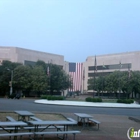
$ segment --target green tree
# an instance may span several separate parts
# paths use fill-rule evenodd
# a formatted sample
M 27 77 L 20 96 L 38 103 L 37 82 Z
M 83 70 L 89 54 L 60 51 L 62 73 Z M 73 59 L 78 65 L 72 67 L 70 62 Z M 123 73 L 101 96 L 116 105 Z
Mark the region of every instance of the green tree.
M 22 65 L 22 64 L 9 61 L 6 60 L 2 62 L 2 65 L 0 65 L 0 84 L 1 82 L 0 87 L 0 93 L 1 95 L 5 95 L 9 93 L 10 89 L 9 83 L 11 80 L 11 71 L 14 71 L 15 68 L 21 65 Z
M 36 92 L 38 95 L 39 96 L 41 95 L 39 94 L 45 93 L 47 90 L 48 84 L 47 80 L 47 76 L 45 72 L 43 67 L 41 66 L 36 66 L 32 69 L 31 74 L 31 83 L 32 91 Z
M 48 81 L 49 87 L 48 89 L 50 90 L 50 94 L 52 94 L 53 96 L 54 92 L 58 91 L 57 92 L 63 91 L 62 92 L 66 89 L 70 88 L 72 84 L 72 83 L 68 74 L 66 74 L 64 70 L 63 71 L 62 67 L 54 64 L 52 64 L 51 63 L 46 66 L 49 67 L 49 72 L 48 79 L 49 79 Z
M 29 66 L 28 66 L 23 65 L 19 66 L 14 69 L 13 80 L 13 86 L 14 88 L 17 92 L 21 90 L 23 91 L 25 95 L 29 95 L 30 92 L 32 88 L 31 83 L 32 81 L 31 76 L 32 72 L 31 74 L 32 68 Z

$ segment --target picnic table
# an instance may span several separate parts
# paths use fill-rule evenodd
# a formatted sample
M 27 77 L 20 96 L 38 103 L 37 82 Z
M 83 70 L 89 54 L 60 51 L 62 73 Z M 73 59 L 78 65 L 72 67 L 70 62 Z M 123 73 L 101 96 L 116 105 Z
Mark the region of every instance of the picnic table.
M 34 116 L 34 114 L 28 111 L 15 111 L 16 114 L 18 114 L 18 121 L 25 121 L 23 122 L 29 121 L 31 116 Z
M 68 126 L 73 125 L 78 123 L 76 122 L 64 120 L 60 121 L 54 120 L 56 121 L 28 121 L 29 125 L 30 125 L 34 126 L 34 130 L 35 134 L 34 139 L 37 139 L 38 135 L 43 135 L 48 134 L 46 135 L 51 134 L 58 134 L 56 135 L 61 134 L 63 134 L 63 138 L 65 134 L 67 137 L 67 134 L 73 134 L 75 139 L 75 134 L 78 133 L 80 133 L 80 131 L 68 131 Z M 54 126 L 55 127 L 57 131 L 51 130 L 53 131 L 43 131 L 46 130 L 51 126 Z M 59 130 L 58 132 L 57 126 L 65 126 L 63 127 L 64 129 L 60 131 Z M 43 128 L 43 129 L 39 131 L 39 126 L 45 126 L 45 128 Z
M 22 121 L 18 121 L 10 122 L 12 121 L 8 121 L 4 122 L 0 122 L 0 128 L 1 128 L 5 131 L 9 133 L 0 134 L 2 135 L 0 136 L 4 135 L 2 136 L 8 136 L 8 134 L 11 134 L 11 131 L 9 131 L 4 127 L 14 127 L 14 133 L 18 133 L 18 129 L 22 126 L 27 126 L 28 124 Z M 16 140 L 17 139 L 15 135 L 14 139 Z
M 82 130 L 87 126 L 89 129 L 89 125 L 88 122 L 89 124 L 89 119 L 94 117 L 88 114 L 82 113 L 75 113 L 73 114 L 77 116 L 77 122 L 82 124 Z

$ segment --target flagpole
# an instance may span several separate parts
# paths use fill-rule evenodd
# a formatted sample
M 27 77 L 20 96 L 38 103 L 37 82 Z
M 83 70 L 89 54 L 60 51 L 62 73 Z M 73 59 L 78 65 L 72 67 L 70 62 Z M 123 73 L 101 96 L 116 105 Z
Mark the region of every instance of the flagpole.
M 103 80 L 104 68 L 105 67 L 103 62 L 103 66 L 102 75 L 102 98 L 103 96 Z
M 96 56 L 95 54 L 95 58 L 94 69 L 94 83 L 93 94 L 93 98 L 94 98 L 95 86 L 95 71 L 97 71 L 97 64 L 96 60 Z
M 121 68 L 122 66 L 120 61 L 119 73 L 119 100 L 120 98 L 120 76 Z
M 85 68 L 84 66 L 83 75 L 83 95 L 84 93 L 84 87 L 85 75 Z
M 49 96 L 51 92 L 50 93 L 51 88 L 50 79 L 50 64 L 48 60 L 48 63 L 47 72 L 49 79 Z
M 130 78 L 131 74 L 130 76 L 130 65 L 128 63 L 128 83 L 129 85 Z M 127 98 L 129 98 L 129 94 L 128 93 Z

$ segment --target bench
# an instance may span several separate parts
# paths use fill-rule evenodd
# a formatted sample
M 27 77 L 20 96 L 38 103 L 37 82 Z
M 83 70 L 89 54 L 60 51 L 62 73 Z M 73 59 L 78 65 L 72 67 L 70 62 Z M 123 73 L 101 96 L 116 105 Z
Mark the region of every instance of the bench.
M 78 122 L 77 121 L 71 118 L 67 118 L 67 120 L 74 122 Z
M 98 130 L 99 128 L 99 126 L 100 122 L 94 119 L 91 118 L 88 120 L 98 125 Z
M 16 133 L 2 133 L 1 132 L 0 137 L 13 137 L 20 136 L 20 140 L 22 139 L 22 136 L 26 136 L 29 135 L 30 136 L 35 134 L 32 132 L 24 132 L 18 133 L 20 132 Z
M 49 126 L 47 129 L 57 129 L 57 131 L 65 128 L 63 127 L 65 126 L 55 126 L 57 127 L 53 126 Z M 30 133 L 32 129 L 33 131 L 35 128 L 36 127 L 29 126 L 25 127 L 27 126 L 23 127 L 24 130 L 29 130 Z M 42 130 L 47 128 L 45 127 L 47 126 L 40 126 L 37 128 Z
M 42 131 L 44 132 L 35 132 L 34 134 L 38 136 L 41 135 L 43 135 L 43 139 L 44 139 L 44 135 L 50 135 L 54 134 L 52 135 L 57 134 L 57 135 L 60 134 L 64 134 L 62 135 L 67 134 L 65 135 L 69 134 L 73 134 L 73 140 L 75 140 L 75 135 L 82 132 L 78 131 L 56 131 L 52 132 L 54 131 L 48 132 L 44 131 L 46 132 Z
M 7 132 L 11 132 L 10 133 L 16 129 L 13 127 L 6 127 L 4 128 Z M 3 130 L 1 127 L 0 130 Z M 20 128 L 17 129 L 20 130 Z
M 71 118 L 67 118 L 68 121 L 71 121 L 76 123 L 75 126 L 76 124 L 77 126 L 77 121 Z M 72 124 L 72 130 L 73 128 L 74 124 L 73 126 Z
M 42 120 L 34 116 L 31 116 L 30 119 L 37 121 L 42 121 Z
M 6 116 L 6 121 L 8 121 L 15 122 L 16 120 L 10 116 Z

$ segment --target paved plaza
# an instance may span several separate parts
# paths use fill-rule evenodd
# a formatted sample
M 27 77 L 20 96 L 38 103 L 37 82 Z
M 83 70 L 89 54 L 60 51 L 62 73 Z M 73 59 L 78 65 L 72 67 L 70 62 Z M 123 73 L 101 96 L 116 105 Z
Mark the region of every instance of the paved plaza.
M 140 124 L 139 121 L 140 116 L 139 115 L 135 115 L 135 117 L 130 119 L 129 115 L 112 115 L 105 112 L 101 114 L 95 113 L 94 110 L 89 114 L 93 116 L 93 118 L 101 122 L 99 131 L 98 129 L 97 131 L 97 126 L 92 126 L 90 130 L 89 130 L 85 128 L 85 129 L 81 131 L 81 134 L 76 135 L 76 140 L 128 140 L 127 134 L 128 128 L 133 127 L 137 132 L 140 128 Z M 75 106 L 79 106 L 79 111 L 77 110 L 80 114 L 80 110 L 83 106 L 83 108 L 88 110 L 93 106 L 97 109 L 104 107 L 104 111 L 110 110 L 111 108 L 118 113 L 121 111 L 121 110 L 117 108 L 123 108 L 122 110 L 127 111 L 131 110 L 130 111 L 130 115 L 132 116 L 133 116 L 133 111 L 137 110 L 138 111 L 139 111 L 140 105 L 138 104 L 132 104 L 128 105 L 124 104 L 108 103 L 92 103 L 91 107 L 91 103 L 81 101 L 75 102 L 77 101 L 57 101 L 37 100 L 23 99 L 17 100 L 5 99 L 1 99 L 1 103 L 2 103 L 4 108 L 9 107 L 9 111 L 10 109 L 12 112 L 11 107 L 15 110 L 27 110 L 26 105 L 28 106 L 29 111 L 34 112 L 38 112 L 50 113 L 47 109 L 49 108 L 55 111 L 56 110 L 60 109 L 61 106 L 68 105 L 66 108 L 68 109 L 72 109 L 72 108 L 68 107 L 73 106 L 73 109 L 77 107 Z M 65 117 L 70 117 L 76 120 L 77 119 L 75 115 L 71 111 L 67 110 L 67 112 L 64 111 L 58 114 L 60 114 L 61 114 Z M 54 135 L 52 136 L 46 136 L 45 140 L 57 140 L 56 136 Z M 80 126 L 74 126 L 72 129 L 72 127 L 69 129 L 81 130 Z M 72 136 L 70 134 L 69 136 L 69 140 L 72 140 Z M 7 139 L 3 139 L 1 140 L 5 140 Z M 55 105 L 55 106 L 52 105 L 56 104 Z M 85 105 L 86 108 L 84 108 Z M 40 109 L 37 108 L 40 107 Z M 137 119 L 134 118 L 137 117 Z M 46 111 L 43 110 L 45 109 Z
M 91 130 L 89 130 L 85 129 L 81 131 L 81 134 L 79 134 L 76 136 L 76 140 L 128 140 L 127 133 L 128 129 L 132 126 L 135 130 L 139 130 L 140 128 L 139 117 L 137 117 L 138 119 L 133 118 L 133 117 L 130 120 L 130 116 L 111 115 L 98 114 L 94 114 L 94 111 L 92 115 L 93 115 L 94 119 L 98 120 L 101 122 L 99 130 L 95 129 L 98 127 L 94 126 L 93 126 Z M 135 103 L 131 104 L 127 104 L 109 103 L 91 103 L 87 102 L 65 101 L 55 101 L 40 100 L 36 100 L 35 103 L 47 104 L 62 105 L 82 106 L 87 106 L 100 107 L 105 107 L 124 108 L 131 108 L 135 109 L 136 108 L 140 108 L 140 105 Z M 61 113 L 66 117 L 70 117 L 74 119 L 76 119 L 76 116 L 72 113 Z M 75 127 L 74 129 L 79 129 L 79 127 Z M 132 116 L 133 116 L 133 112 L 132 111 Z M 71 135 L 70 137 L 72 138 Z M 54 139 L 53 137 L 52 140 Z

